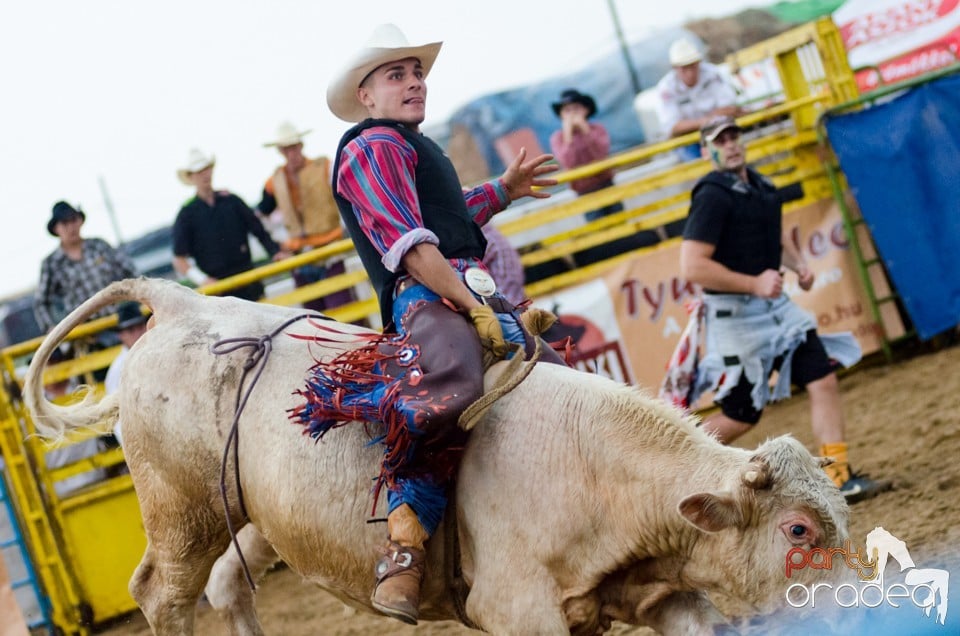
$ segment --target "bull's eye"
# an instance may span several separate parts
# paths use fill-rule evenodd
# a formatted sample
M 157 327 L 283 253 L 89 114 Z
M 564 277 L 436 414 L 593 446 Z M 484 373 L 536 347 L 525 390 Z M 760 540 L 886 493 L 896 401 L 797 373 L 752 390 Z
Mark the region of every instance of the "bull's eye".
M 818 536 L 816 525 L 807 519 L 805 515 L 793 515 L 791 519 L 787 520 L 781 524 L 780 529 L 788 541 L 794 545 L 812 545 L 816 543 Z

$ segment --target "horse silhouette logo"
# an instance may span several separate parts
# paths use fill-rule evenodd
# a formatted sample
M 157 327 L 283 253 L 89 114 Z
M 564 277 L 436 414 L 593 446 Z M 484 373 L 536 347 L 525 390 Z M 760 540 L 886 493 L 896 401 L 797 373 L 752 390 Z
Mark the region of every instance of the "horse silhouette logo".
M 945 570 L 933 568 L 917 568 L 904 542 L 893 535 L 882 527 L 877 527 L 866 536 L 866 551 L 868 558 L 876 563 L 877 583 L 883 590 L 883 578 L 887 561 L 891 558 L 897 562 L 901 572 L 906 571 L 904 582 L 908 585 L 920 587 L 915 596 L 917 604 L 924 612 L 925 616 L 929 617 L 934 606 L 936 606 L 936 619 L 941 625 L 945 624 L 948 607 L 948 593 L 949 573 Z

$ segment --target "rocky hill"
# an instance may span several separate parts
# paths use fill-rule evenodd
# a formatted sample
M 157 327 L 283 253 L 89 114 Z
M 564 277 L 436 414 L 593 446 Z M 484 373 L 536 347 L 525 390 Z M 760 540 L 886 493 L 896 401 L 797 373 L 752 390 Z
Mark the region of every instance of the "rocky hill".
M 703 19 L 690 21 L 682 26 L 701 38 L 708 46 L 708 58 L 714 63 L 722 62 L 728 54 L 757 43 L 774 36 L 795 26 L 830 14 L 843 4 L 845 0 L 795 0 L 778 2 L 763 8 L 746 10 L 728 17 L 716 19 Z
M 720 63 L 731 53 L 770 38 L 795 26 L 778 18 L 767 10 L 759 9 L 749 9 L 729 17 L 714 19 L 702 19 L 690 21 L 682 26 L 702 39 L 707 46 L 707 56 L 713 63 Z

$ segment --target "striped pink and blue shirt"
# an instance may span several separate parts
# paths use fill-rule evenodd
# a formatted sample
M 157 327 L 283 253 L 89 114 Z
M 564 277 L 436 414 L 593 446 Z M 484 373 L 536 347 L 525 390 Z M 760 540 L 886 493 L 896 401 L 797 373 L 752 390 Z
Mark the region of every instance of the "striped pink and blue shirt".
M 396 131 L 387 127 L 373 127 L 365 130 L 345 146 L 342 152 L 336 185 L 338 193 L 350 202 L 364 232 L 381 255 L 384 267 L 393 273 L 402 268 L 401 259 L 416 244 L 427 243 L 438 245 L 439 241 L 435 234 L 424 227 L 417 194 L 415 174 L 418 158 L 414 148 Z M 501 179 L 497 179 L 463 192 L 468 211 L 478 225 L 483 226 L 496 213 L 502 210 L 511 202 Z M 451 259 L 450 264 L 460 272 L 470 266 L 483 266 L 477 259 Z

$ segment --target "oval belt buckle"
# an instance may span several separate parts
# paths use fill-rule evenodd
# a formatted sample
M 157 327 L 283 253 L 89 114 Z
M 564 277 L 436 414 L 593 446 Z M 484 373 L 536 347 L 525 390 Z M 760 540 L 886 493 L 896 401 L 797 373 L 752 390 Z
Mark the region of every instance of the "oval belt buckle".
M 464 280 L 469 289 L 480 296 L 486 298 L 493 296 L 496 291 L 496 283 L 490 274 L 480 268 L 474 267 L 470 267 L 464 273 Z

